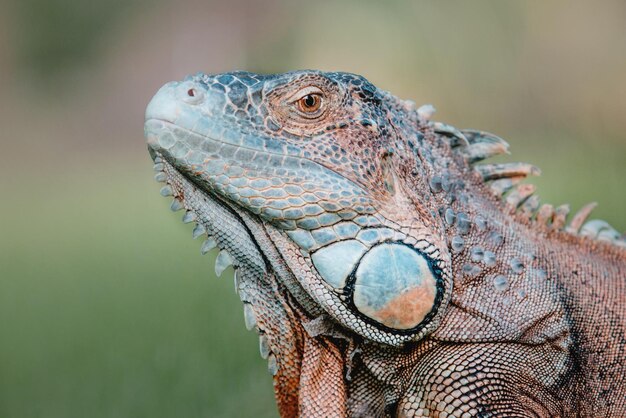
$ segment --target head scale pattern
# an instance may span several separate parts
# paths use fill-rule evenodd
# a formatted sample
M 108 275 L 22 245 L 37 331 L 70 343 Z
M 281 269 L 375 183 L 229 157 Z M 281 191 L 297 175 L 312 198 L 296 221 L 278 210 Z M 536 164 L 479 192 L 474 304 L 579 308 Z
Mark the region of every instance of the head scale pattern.
M 375 87 L 362 77 L 353 74 L 306 71 L 267 76 L 238 72 L 213 76 L 198 74 L 164 86 L 148 106 L 146 130 L 151 149 L 192 182 L 226 202 L 260 217 L 286 235 L 299 251 L 308 274 L 295 275 L 309 295 L 333 317 L 349 329 L 366 337 L 382 342 L 395 344 L 425 335 L 451 288 L 444 242 L 428 239 L 438 234 L 413 215 L 420 204 L 397 180 L 398 173 L 420 166 L 418 144 L 422 137 L 408 139 L 401 136 L 401 125 L 411 120 L 418 124 L 417 115 L 401 101 Z M 433 214 L 424 207 L 419 213 L 434 225 Z

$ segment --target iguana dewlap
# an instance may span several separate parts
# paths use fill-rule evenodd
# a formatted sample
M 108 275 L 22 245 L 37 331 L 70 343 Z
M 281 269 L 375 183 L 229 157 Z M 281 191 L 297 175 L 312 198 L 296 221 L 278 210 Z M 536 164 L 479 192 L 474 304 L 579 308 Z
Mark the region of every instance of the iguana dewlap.
M 193 236 L 206 235 L 202 253 L 218 246 L 217 275 L 232 263 L 248 329 L 258 330 L 262 357 L 267 358 L 281 415 L 312 417 L 626 416 L 626 240 L 604 221 L 586 219 L 593 206 L 586 206 L 567 223 L 568 206 L 540 205 L 532 185 L 519 182 L 539 170 L 525 163 L 479 164 L 482 160 L 509 150 L 506 141 L 485 132 L 458 129 L 431 120 L 433 109 L 427 105 L 417 109 L 353 74 L 298 71 L 273 76 L 240 72 L 215 75 L 198 74 L 162 87 L 147 107 L 145 133 L 163 196 L 173 196 L 172 210 L 185 209 L 184 222 L 197 222 Z

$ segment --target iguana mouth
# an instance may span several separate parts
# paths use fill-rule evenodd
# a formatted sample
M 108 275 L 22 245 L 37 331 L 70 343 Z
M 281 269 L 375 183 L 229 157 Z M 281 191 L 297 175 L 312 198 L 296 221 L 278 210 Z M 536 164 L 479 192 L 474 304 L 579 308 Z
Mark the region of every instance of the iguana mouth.
M 188 129 L 180 126 L 175 123 L 165 119 L 155 118 L 151 118 L 145 121 L 145 131 L 146 141 L 152 155 L 153 149 L 158 149 L 162 147 L 158 142 L 158 135 L 152 134 L 150 129 L 166 127 L 174 128 L 180 131 L 187 132 L 188 134 L 196 136 L 202 140 L 209 141 L 214 144 L 221 144 L 235 146 L 239 149 L 244 149 L 259 153 L 259 150 L 240 143 L 233 143 L 223 138 L 216 138 L 204 134 L 192 129 Z M 279 153 L 273 152 L 265 149 L 262 154 L 273 155 L 283 157 L 284 155 Z M 297 157 L 300 159 L 310 161 L 305 158 Z M 162 157 L 165 156 L 161 153 Z

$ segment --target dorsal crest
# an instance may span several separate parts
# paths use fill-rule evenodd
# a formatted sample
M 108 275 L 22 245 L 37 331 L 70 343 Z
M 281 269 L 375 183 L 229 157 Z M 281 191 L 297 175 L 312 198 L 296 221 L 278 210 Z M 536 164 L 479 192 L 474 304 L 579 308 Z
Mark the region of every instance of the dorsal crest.
M 531 164 L 521 162 L 482 164 L 478 164 L 489 158 L 504 154 L 509 154 L 509 144 L 501 138 L 488 132 L 468 129 L 459 129 L 447 124 L 430 120 L 435 109 L 430 105 L 424 105 L 417 110 L 418 115 L 427 122 L 434 132 L 448 138 L 452 150 L 463 157 L 467 163 L 477 171 L 492 193 L 511 209 L 535 224 L 556 231 L 563 231 L 572 235 L 586 237 L 626 248 L 626 234 L 621 234 L 606 221 L 588 218 L 598 203 L 592 202 L 579 209 L 573 216 L 569 217 L 570 207 L 567 203 L 556 207 L 547 203 L 541 204 L 534 185 L 521 182 L 528 177 L 542 174 L 540 169 Z

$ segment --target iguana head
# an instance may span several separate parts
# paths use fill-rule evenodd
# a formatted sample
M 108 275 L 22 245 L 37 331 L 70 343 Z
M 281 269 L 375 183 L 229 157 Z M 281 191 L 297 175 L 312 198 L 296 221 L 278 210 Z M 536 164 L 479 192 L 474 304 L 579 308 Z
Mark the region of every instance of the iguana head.
M 410 104 L 376 88 L 362 77 L 353 74 L 300 71 L 266 76 L 241 72 L 213 75 L 198 74 L 163 86 L 147 107 L 145 130 L 150 151 L 161 168 L 166 167 L 199 190 L 206 199 L 213 200 L 235 212 L 252 218 L 271 231 L 271 245 L 277 249 L 301 288 L 319 309 L 350 331 L 367 339 L 393 345 L 421 338 L 435 328 L 445 308 L 451 288 L 450 257 L 443 235 L 443 224 L 432 199 L 429 170 L 432 150 L 423 146 L 425 135 L 413 128 L 423 122 Z M 266 247 L 252 231 L 245 237 L 265 259 L 259 274 L 276 268 Z M 179 188 L 174 193 L 182 206 L 197 213 Z M 231 253 L 235 266 L 244 266 L 251 261 Z M 211 225 L 222 234 L 229 234 L 227 225 Z

